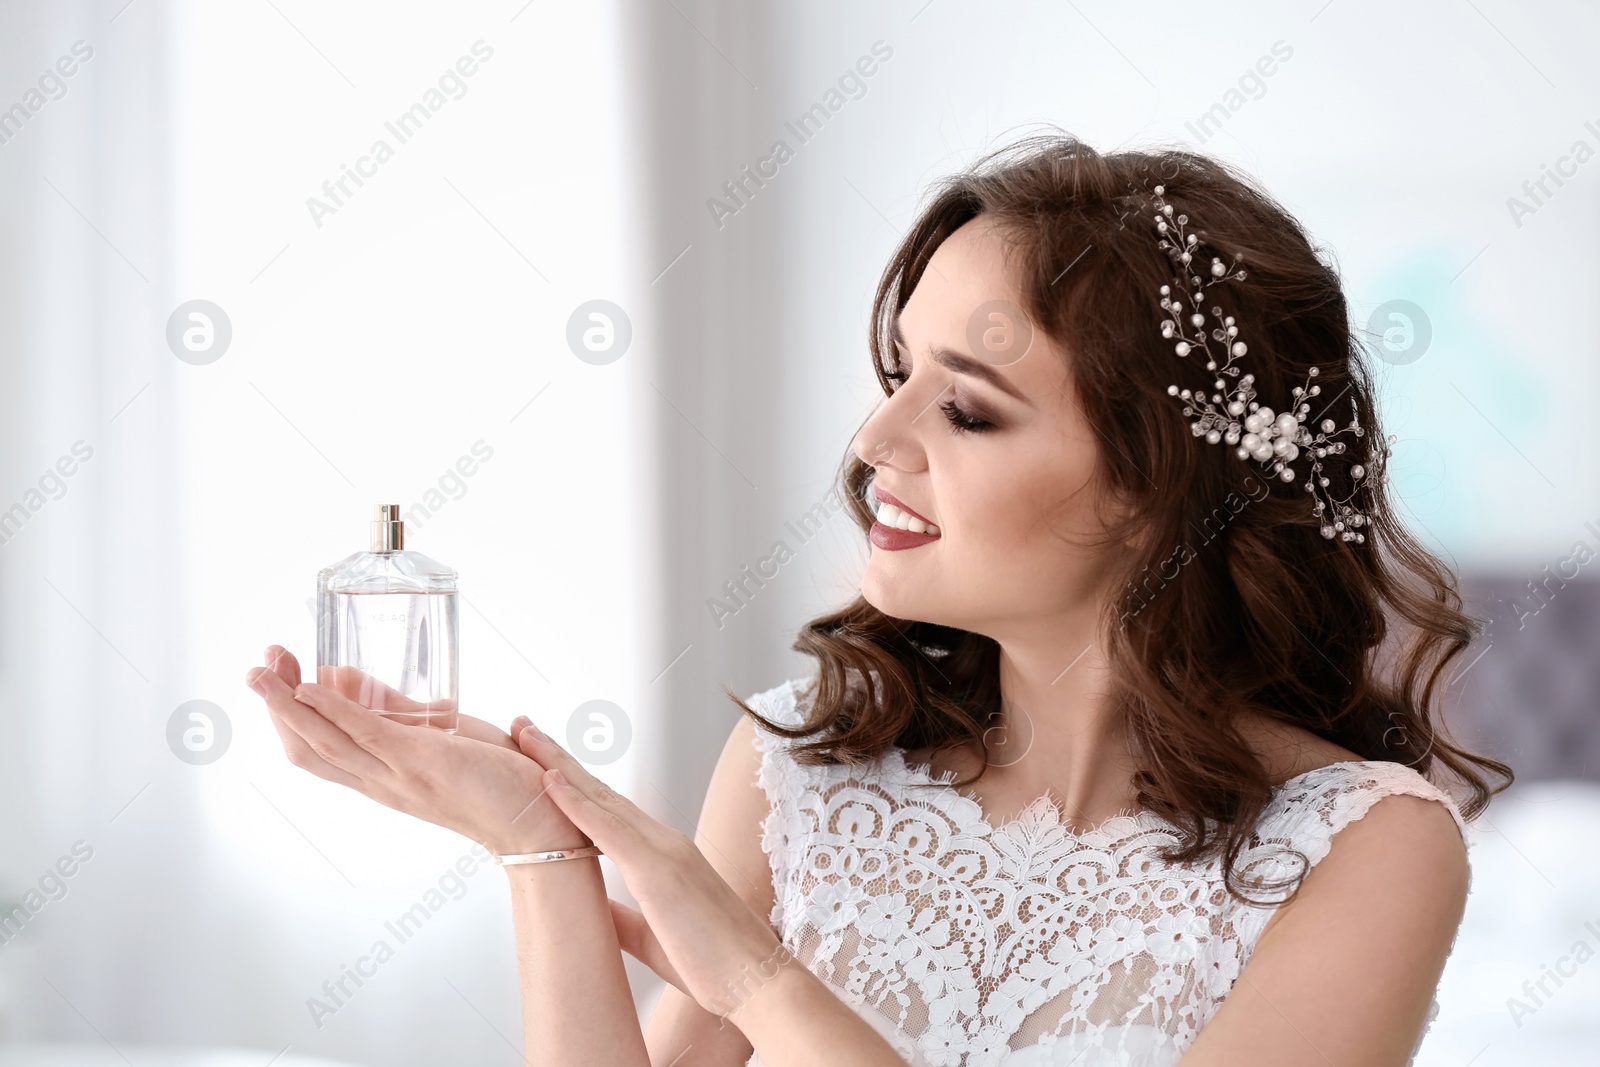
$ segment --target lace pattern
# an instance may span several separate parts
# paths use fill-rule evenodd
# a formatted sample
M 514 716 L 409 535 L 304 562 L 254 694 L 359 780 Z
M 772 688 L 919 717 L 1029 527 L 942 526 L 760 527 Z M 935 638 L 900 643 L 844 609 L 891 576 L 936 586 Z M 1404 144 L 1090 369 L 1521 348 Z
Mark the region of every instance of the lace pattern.
M 1181 839 L 1178 829 L 1151 811 L 1117 815 L 1088 831 L 1073 833 L 1047 795 L 996 827 L 987 821 L 979 804 L 950 784 L 954 774 L 932 775 L 894 747 L 868 766 L 805 766 L 787 756 L 788 740 L 758 728 L 759 780 L 772 805 L 761 830 L 776 895 L 770 920 L 791 952 L 881 1034 L 914 1067 L 1174 1065 L 1218 1008 L 1248 960 L 1273 908 L 1245 906 L 1227 894 L 1217 860 L 1187 868 L 1164 864 L 1156 853 Z M 1314 769 L 1280 784 L 1239 861 L 1241 873 L 1269 885 L 1301 870 L 1295 848 L 1313 865 L 1326 855 L 1337 832 L 1387 794 L 1403 793 L 1439 800 L 1449 808 L 1470 847 L 1466 824 L 1450 795 L 1407 766 L 1381 761 L 1351 761 Z M 750 704 L 776 723 L 799 725 L 804 683 L 796 678 L 752 697 Z

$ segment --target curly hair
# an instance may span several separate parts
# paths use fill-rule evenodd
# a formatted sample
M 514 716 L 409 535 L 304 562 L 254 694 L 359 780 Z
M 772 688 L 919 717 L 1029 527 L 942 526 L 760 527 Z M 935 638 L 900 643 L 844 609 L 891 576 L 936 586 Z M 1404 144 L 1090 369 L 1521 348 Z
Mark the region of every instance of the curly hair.
M 1183 841 L 1164 857 L 1177 864 L 1221 856 L 1229 893 L 1245 899 L 1234 866 L 1274 788 L 1267 769 L 1236 727 L 1248 712 L 1298 726 L 1369 759 L 1403 763 L 1425 774 L 1440 764 L 1464 784 L 1463 815 L 1474 819 L 1513 779 L 1508 765 L 1452 743 L 1436 713 L 1446 671 L 1483 627 L 1463 610 L 1455 575 L 1399 522 L 1381 474 L 1350 483 L 1352 465 L 1380 472 L 1386 447 L 1361 337 L 1353 328 L 1338 274 L 1287 211 L 1230 166 L 1192 151 L 1169 149 L 1100 153 L 1068 134 L 1026 137 L 943 180 L 888 262 L 876 292 L 868 337 L 874 368 L 886 396 L 899 365 L 891 328 L 941 242 L 980 214 L 999 226 L 1020 281 L 1024 313 L 1069 355 L 1078 404 L 1103 443 L 1095 479 L 1100 490 L 1131 507 L 1105 526 L 1108 542 L 1122 543 L 1101 617 L 1113 702 L 1139 767 L 1132 780 L 1140 804 L 1178 827 Z M 797 740 L 791 751 L 800 762 L 858 764 L 876 759 L 889 747 L 978 747 L 1000 711 L 999 646 L 989 637 L 942 625 L 890 617 L 860 598 L 804 625 L 792 648 L 817 659 L 807 722 L 792 729 L 769 721 L 729 692 L 735 703 L 770 732 Z M 1264 402 L 1286 401 L 1315 365 L 1326 405 L 1312 420 L 1350 404 L 1364 431 L 1325 472 L 1334 499 L 1352 498 L 1367 516 L 1363 540 L 1326 537 L 1304 484 L 1267 477 L 1228 448 L 1198 439 L 1167 387 L 1175 382 L 1208 393 L 1213 377 L 1162 339 L 1157 292 L 1172 279 L 1172 263 L 1158 245 L 1148 191 L 1160 181 L 1167 200 L 1199 221 L 1202 254 L 1246 264 L 1249 276 L 1216 290 L 1249 337 L 1249 366 Z M 863 496 L 875 469 L 851 452 L 838 473 L 850 513 L 865 535 L 875 518 Z M 1504 778 L 1490 790 L 1485 771 Z

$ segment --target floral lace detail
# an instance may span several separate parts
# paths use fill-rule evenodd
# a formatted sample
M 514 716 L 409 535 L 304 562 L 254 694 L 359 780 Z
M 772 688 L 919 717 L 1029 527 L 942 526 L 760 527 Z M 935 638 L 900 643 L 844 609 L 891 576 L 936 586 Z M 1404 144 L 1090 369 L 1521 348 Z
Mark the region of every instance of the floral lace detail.
M 913 1067 L 1171 1066 L 1215 1013 L 1247 962 L 1274 907 L 1242 905 L 1227 894 L 1218 860 L 1181 868 L 1162 862 L 1157 852 L 1181 841 L 1181 831 L 1153 812 L 1119 814 L 1082 833 L 1070 830 L 1047 794 L 996 827 L 986 819 L 979 804 L 950 783 L 955 777 L 908 764 L 897 747 L 867 766 L 802 766 L 787 755 L 788 740 L 758 728 L 759 780 L 771 803 L 760 841 L 772 869 L 775 897 L 771 921 L 790 951 L 876 1029 Z M 1471 837 L 1453 798 L 1410 767 L 1382 761 L 1349 761 L 1314 769 L 1278 785 L 1239 861 L 1241 875 L 1271 884 L 1302 869 L 1297 849 L 1312 866 L 1326 855 L 1337 832 L 1387 794 L 1404 793 L 1439 800 L 1450 810 L 1470 847 Z M 797 699 L 805 683 L 792 679 L 748 701 L 775 723 L 798 726 L 805 718 Z

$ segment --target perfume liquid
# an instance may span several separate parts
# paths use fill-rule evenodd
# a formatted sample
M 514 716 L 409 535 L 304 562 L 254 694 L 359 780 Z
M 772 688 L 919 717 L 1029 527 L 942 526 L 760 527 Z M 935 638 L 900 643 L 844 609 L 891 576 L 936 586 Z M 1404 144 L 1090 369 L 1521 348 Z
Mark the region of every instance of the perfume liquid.
M 380 505 L 372 525 L 371 549 L 348 556 L 318 573 L 318 683 L 396 721 L 454 732 L 458 726 L 457 667 L 458 631 L 457 572 L 420 553 L 404 549 L 404 533 L 398 505 Z

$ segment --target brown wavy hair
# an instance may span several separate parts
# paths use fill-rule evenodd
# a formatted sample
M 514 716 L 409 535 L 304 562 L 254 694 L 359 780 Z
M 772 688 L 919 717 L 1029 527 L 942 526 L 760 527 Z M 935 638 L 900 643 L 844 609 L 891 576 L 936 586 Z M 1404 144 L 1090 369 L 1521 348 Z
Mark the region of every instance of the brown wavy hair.
M 999 224 L 1020 279 L 1025 314 L 1069 354 L 1077 403 L 1102 440 L 1097 488 L 1132 507 L 1105 527 L 1109 541 L 1124 543 L 1101 614 L 1114 704 L 1134 752 L 1139 803 L 1179 828 L 1184 842 L 1164 855 L 1168 862 L 1200 861 L 1220 854 L 1229 892 L 1243 901 L 1234 866 L 1274 788 L 1264 765 L 1234 726 L 1247 709 L 1302 728 L 1370 759 L 1403 763 L 1425 774 L 1440 763 L 1464 785 L 1463 816 L 1474 819 L 1514 778 L 1509 765 L 1454 745 L 1432 713 L 1447 669 L 1483 627 L 1463 611 L 1455 575 L 1398 522 L 1382 469 L 1387 451 L 1360 335 L 1353 330 L 1339 276 L 1284 207 L 1224 163 L 1181 148 L 1100 153 L 1068 134 L 1025 137 L 942 182 L 887 264 L 875 296 L 869 336 L 873 365 L 886 396 L 898 366 L 890 330 L 936 249 L 956 228 L 981 215 Z M 977 746 L 1000 712 L 999 647 L 992 638 L 959 629 L 888 616 L 858 596 L 850 605 L 807 622 L 792 647 L 817 659 L 806 723 L 792 729 L 765 718 L 729 692 L 736 705 L 774 734 L 792 739 L 799 762 L 857 764 L 875 760 L 891 745 L 908 749 Z M 1173 264 L 1158 244 L 1149 197 L 1160 181 L 1170 204 L 1196 219 L 1200 256 L 1240 261 L 1248 276 L 1208 290 L 1239 322 L 1263 404 L 1288 399 L 1315 365 L 1325 404 L 1311 422 L 1353 410 L 1364 433 L 1344 436 L 1346 454 L 1322 468 L 1335 499 L 1352 494 L 1351 464 L 1369 471 L 1351 502 L 1369 517 L 1361 540 L 1325 537 L 1304 482 L 1284 483 L 1236 457 L 1232 447 L 1197 440 L 1169 383 L 1210 392 L 1213 376 L 1193 360 L 1179 361 L 1160 331 L 1159 289 L 1173 280 Z M 875 469 L 849 452 L 838 473 L 850 513 L 865 535 L 874 520 L 864 495 Z M 1491 791 L 1483 771 L 1505 779 Z M 1191 550 L 1196 531 L 1212 534 Z

